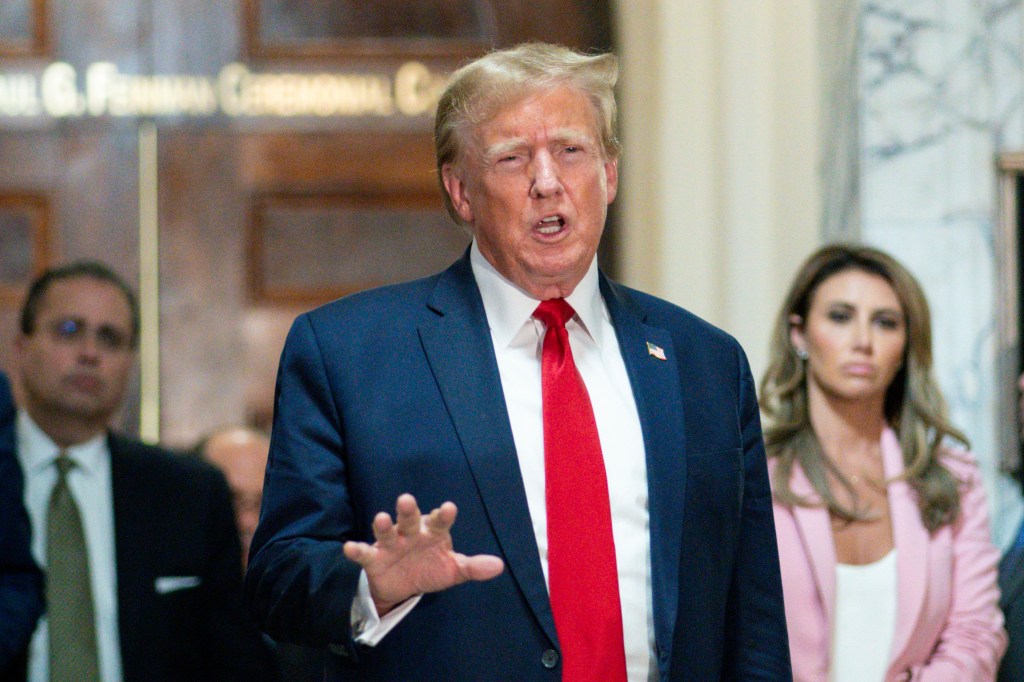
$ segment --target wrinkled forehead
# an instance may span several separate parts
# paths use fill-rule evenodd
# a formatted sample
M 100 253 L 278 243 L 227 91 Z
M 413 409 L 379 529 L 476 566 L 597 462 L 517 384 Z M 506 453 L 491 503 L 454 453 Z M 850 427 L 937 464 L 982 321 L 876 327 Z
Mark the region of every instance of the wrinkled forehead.
M 489 146 L 503 139 L 524 138 L 543 129 L 550 136 L 568 140 L 585 139 L 600 145 L 602 138 L 597 108 L 585 91 L 577 87 L 564 83 L 555 83 L 542 86 L 525 87 L 494 94 L 481 109 L 483 113 L 477 121 L 468 123 L 464 130 L 462 149 L 464 153 L 481 153 Z

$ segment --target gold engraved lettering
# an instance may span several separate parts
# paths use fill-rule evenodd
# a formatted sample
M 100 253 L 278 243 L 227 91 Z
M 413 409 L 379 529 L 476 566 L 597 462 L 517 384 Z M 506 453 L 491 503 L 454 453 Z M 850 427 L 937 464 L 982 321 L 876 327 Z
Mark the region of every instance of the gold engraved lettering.
M 42 75 L 0 72 L 0 116 L 32 116 L 43 114 L 56 118 L 86 116 L 139 117 L 208 117 L 220 113 L 229 117 L 386 117 L 398 115 L 415 117 L 429 114 L 435 106 L 447 76 L 433 72 L 421 63 L 413 61 L 403 64 L 393 76 L 369 72 L 347 73 L 312 72 L 252 73 L 244 63 L 226 64 L 216 77 L 173 74 L 142 75 L 121 73 L 115 63 L 100 61 L 86 66 L 81 90 L 75 68 L 66 62 L 54 62 L 43 70 Z
M 218 80 L 221 109 L 228 116 L 267 116 L 274 117 L 392 115 L 394 110 L 390 78 L 377 74 L 286 73 L 253 74 L 243 65 L 234 63 L 223 67 Z
M 397 106 L 400 112 L 408 116 L 417 116 L 433 110 L 446 84 L 447 77 L 431 73 L 427 67 L 420 63 L 415 61 L 403 64 L 398 70 L 395 77 L 395 98 Z
M 42 75 L 41 85 L 43 102 L 46 113 L 55 118 L 78 116 L 84 112 L 85 106 L 84 98 L 77 88 L 77 73 L 72 65 L 62 62 L 56 62 L 47 66 Z
M 39 113 L 40 109 L 36 78 L 31 74 L 0 74 L 0 116 L 18 117 L 23 116 L 33 116 Z

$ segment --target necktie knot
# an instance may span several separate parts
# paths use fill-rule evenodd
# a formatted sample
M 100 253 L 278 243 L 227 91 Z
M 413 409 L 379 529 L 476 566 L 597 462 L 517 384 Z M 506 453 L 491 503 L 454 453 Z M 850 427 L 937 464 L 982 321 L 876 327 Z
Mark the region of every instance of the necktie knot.
M 574 316 L 575 312 L 571 305 L 566 302 L 563 298 L 544 300 L 538 306 L 533 314 L 534 317 L 542 322 L 548 327 L 564 327 L 567 322 Z
M 62 451 L 55 461 L 59 480 L 66 480 L 68 472 L 75 467 L 75 461 Z

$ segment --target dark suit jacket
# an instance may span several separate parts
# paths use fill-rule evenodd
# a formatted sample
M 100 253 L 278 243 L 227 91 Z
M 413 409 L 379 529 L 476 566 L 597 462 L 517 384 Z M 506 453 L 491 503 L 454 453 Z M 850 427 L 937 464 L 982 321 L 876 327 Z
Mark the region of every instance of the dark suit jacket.
M 1001 663 L 998 675 L 999 682 L 1018 682 L 1024 679 L 1024 545 L 1017 544 L 1003 556 L 999 566 L 999 585 L 1001 593 L 1000 605 L 1005 617 L 1005 627 L 1008 637 L 1008 647 Z
M 14 422 L 16 414 L 7 377 L 0 372 L 0 680 L 24 678 L 27 645 L 43 610 L 43 583 L 42 574 L 32 558 L 30 537 L 31 529 L 28 516 L 23 504 L 23 477 L 15 452 Z
M 262 680 L 271 678 L 273 663 L 258 631 L 244 610 L 241 600 L 241 554 L 229 491 L 222 474 L 211 465 L 113 434 L 109 436 L 114 512 L 120 641 L 125 682 L 179 682 L 185 680 Z
M 260 524 L 253 543 L 245 587 L 249 604 L 274 638 L 317 645 L 344 643 L 330 662 L 339 680 L 558 680 L 558 641 L 482 301 L 466 255 L 447 271 L 426 279 L 354 295 L 300 316 L 291 328 L 279 369 L 272 443 Z M 771 501 L 754 386 L 744 355 L 735 340 L 674 305 L 602 279 L 601 290 L 615 328 L 641 420 L 647 461 L 654 623 L 659 671 L 663 680 L 789 680 L 791 675 Z M 374 649 L 353 645 L 348 621 L 361 567 L 342 557 L 345 539 L 372 541 L 371 520 L 379 510 L 393 511 L 396 497 L 410 491 L 425 510 L 451 499 L 460 508 L 452 535 L 456 551 L 500 555 L 508 568 L 499 578 L 427 595 Z M 668 359 L 660 360 L 648 353 L 647 341 L 663 348 Z

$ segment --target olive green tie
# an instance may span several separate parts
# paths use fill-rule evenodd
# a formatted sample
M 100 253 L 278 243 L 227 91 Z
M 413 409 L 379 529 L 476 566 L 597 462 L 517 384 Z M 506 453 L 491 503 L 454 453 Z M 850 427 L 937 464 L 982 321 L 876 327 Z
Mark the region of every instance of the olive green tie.
M 62 452 L 56 460 L 58 476 L 49 501 L 47 525 L 47 611 L 49 634 L 49 682 L 82 682 L 99 680 L 98 656 L 87 549 L 79 510 L 68 485 L 67 474 L 76 463 Z

